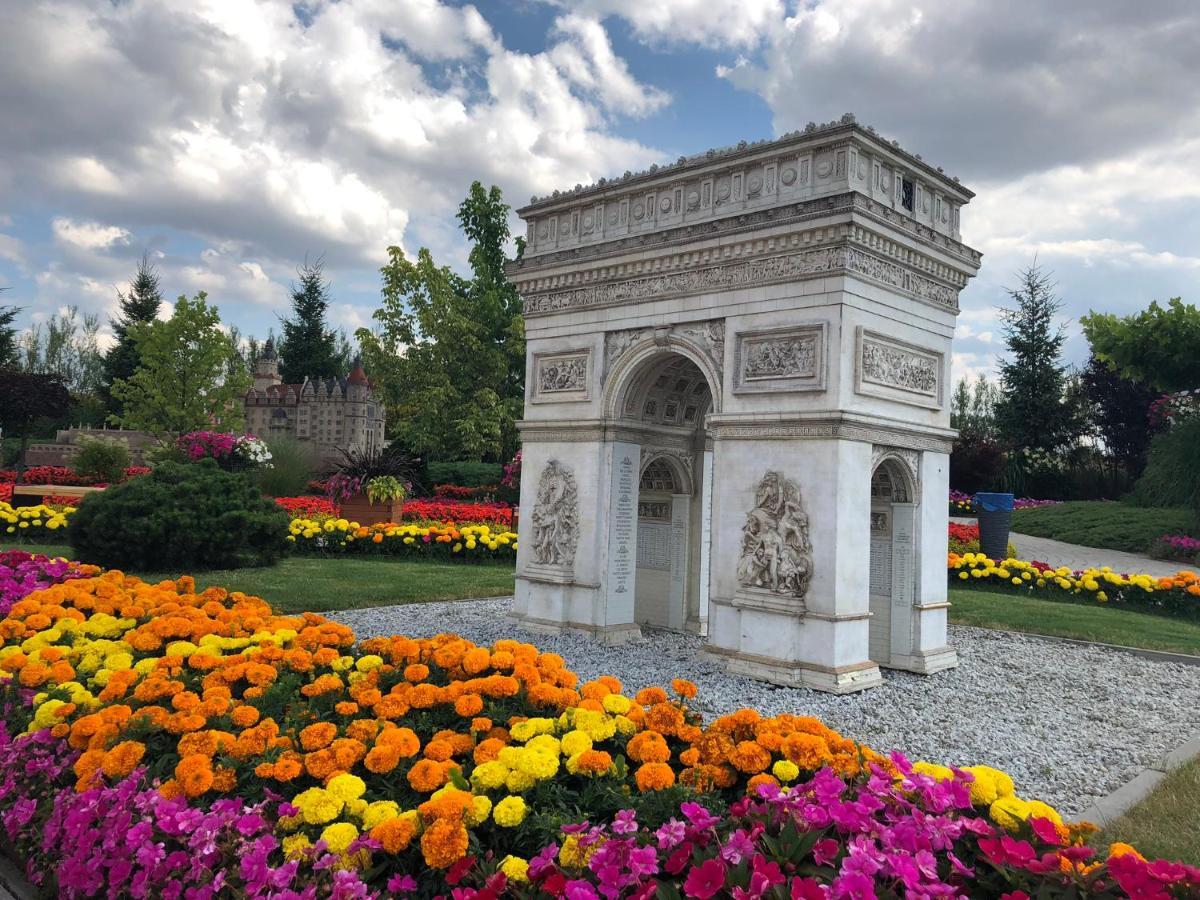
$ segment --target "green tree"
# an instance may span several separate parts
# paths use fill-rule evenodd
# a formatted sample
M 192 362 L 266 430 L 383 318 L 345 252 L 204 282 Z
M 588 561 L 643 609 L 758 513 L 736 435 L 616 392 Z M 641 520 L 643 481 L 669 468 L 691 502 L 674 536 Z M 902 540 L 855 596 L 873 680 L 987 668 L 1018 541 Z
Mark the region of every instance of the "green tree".
M 115 382 L 130 378 L 138 369 L 140 361 L 130 330 L 135 324 L 153 322 L 162 304 L 157 272 L 147 258 L 142 257 L 128 294 L 117 292 L 121 311 L 117 318 L 109 321 L 117 341 L 104 357 L 103 370 L 102 394 L 109 413 L 119 416 L 122 411 L 121 406 L 112 393 L 112 386 Z
M 36 324 L 19 339 L 19 365 L 27 371 L 39 374 L 57 374 L 74 397 L 99 394 L 103 377 L 103 358 L 99 343 L 100 320 L 96 314 L 80 315 L 77 307 L 71 306 L 51 318 L 43 324 Z
M 1143 382 L 1160 391 L 1173 392 L 1200 387 L 1200 309 L 1193 305 L 1183 303 L 1179 297 L 1170 299 L 1165 309 L 1155 302 L 1139 313 L 1124 317 L 1094 312 L 1079 319 L 1095 356 L 1109 364 L 1124 377 Z
M 23 471 L 26 450 L 30 438 L 47 419 L 58 419 L 68 411 L 71 401 L 70 394 L 61 377 L 54 373 L 34 373 L 11 367 L 0 369 L 0 424 L 5 436 L 14 436 L 20 439 L 20 454 L 18 458 L 18 471 Z
M 1091 417 L 1110 457 L 1135 478 L 1143 471 L 1153 434 L 1158 428 L 1149 421 L 1149 408 L 1159 394 L 1144 383 L 1123 377 L 1108 364 L 1093 355 L 1080 375 L 1091 407 Z
M 1050 274 L 1043 271 L 1035 264 L 1020 274 L 1018 287 L 1007 291 L 1015 306 L 1000 311 L 1009 357 L 1000 361 L 1000 398 L 996 406 L 997 427 L 1002 441 L 1014 449 L 1054 452 L 1068 446 L 1077 439 L 1080 427 L 1074 404 L 1066 396 L 1068 383 L 1067 368 L 1060 358 L 1066 337 L 1065 326 L 1055 321 L 1063 302 L 1054 294 Z
M 222 332 L 217 307 L 208 305 L 204 291 L 192 299 L 180 295 L 170 319 L 132 324 L 130 330 L 140 362 L 138 369 L 128 378 L 113 383 L 113 394 L 122 405 L 123 413 L 113 420 L 127 428 L 144 430 L 161 435 L 176 435 L 192 430 L 211 427 L 238 428 L 243 420 L 242 398 L 251 383 L 245 370 L 228 365 L 235 351 L 229 336 Z
M 16 364 L 18 343 L 16 329 L 14 322 L 16 316 L 20 311 L 19 307 L 0 307 L 0 368 Z
M 398 247 L 389 248 L 389 263 L 383 267 L 383 304 L 375 313 L 376 331 L 361 329 L 357 332 L 367 370 L 382 387 L 389 406 L 393 435 L 407 451 L 437 459 L 508 460 L 517 449 L 516 423 L 523 409 L 525 340 L 520 298 L 504 272 L 509 210 L 496 186 L 488 190 L 475 181 L 457 215 L 470 246 L 470 277 L 462 277 L 445 266 L 438 267 L 427 249 L 421 248 L 414 263 Z M 523 239 L 516 240 L 518 258 L 524 249 Z
M 964 435 L 979 437 L 994 438 L 996 429 L 995 410 L 999 400 L 999 391 L 995 383 L 980 374 L 972 381 L 965 376 L 957 382 L 952 396 L 951 415 L 951 426 Z
M 324 277 L 322 260 L 310 264 L 306 262 L 298 271 L 299 283 L 292 286 L 292 317 L 282 320 L 282 336 L 278 351 L 281 358 L 280 374 L 284 383 L 301 383 L 305 377 L 331 378 L 345 373 L 346 369 L 339 367 L 337 336 L 327 327 L 326 316 L 329 303 L 329 281 Z

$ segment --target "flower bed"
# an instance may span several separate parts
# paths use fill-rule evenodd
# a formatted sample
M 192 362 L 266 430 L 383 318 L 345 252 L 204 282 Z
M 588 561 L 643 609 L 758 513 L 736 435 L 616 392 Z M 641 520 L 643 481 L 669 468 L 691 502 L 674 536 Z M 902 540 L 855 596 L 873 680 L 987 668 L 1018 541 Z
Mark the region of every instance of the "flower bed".
M 278 497 L 274 499 L 276 503 L 294 518 L 313 518 L 319 516 L 328 516 L 333 517 L 337 515 L 337 509 L 331 500 L 323 497 L 309 496 L 301 496 L 297 497 Z
M 264 465 L 268 465 L 272 455 L 264 441 L 250 434 L 211 431 L 206 430 L 186 433 L 177 438 L 176 445 L 189 461 L 193 462 L 208 458 L 214 459 L 223 469 L 236 469 Z
M 20 550 L 0 551 L 0 615 L 7 615 L 14 602 L 37 590 L 75 578 L 94 576 L 100 572 L 98 568 L 67 561 L 61 558 L 54 559 L 41 555 L 34 555 Z
M 626 897 L 853 897 L 911 895 L 960 897 L 1121 896 L 1156 886 L 1160 896 L 1182 896 L 1200 887 L 1200 870 L 1146 861 L 1122 846 L 1106 859 L 1080 844 L 1090 828 L 1064 826 L 1051 808 L 1018 797 L 1008 776 L 987 767 L 957 770 L 880 756 L 807 717 L 764 717 L 749 708 L 704 724 L 694 710 L 695 686 L 681 681 L 626 697 L 610 675 L 582 685 L 559 656 L 507 639 L 483 648 L 448 634 L 431 639 L 376 638 L 356 646 L 350 629 L 317 616 L 279 617 L 261 600 L 213 587 L 197 595 L 191 578 L 151 585 L 111 572 L 48 587 L 17 602 L 0 624 L 4 732 L 0 737 L 0 819 L 31 880 L 47 893 L 64 896 L 186 896 L 369 897 L 382 895 Z
M 405 521 L 416 522 L 451 522 L 461 524 L 485 524 L 511 528 L 513 521 L 513 509 L 506 504 L 496 503 L 463 502 L 452 500 L 432 499 L 407 500 L 403 508 L 403 517 Z
M 516 560 L 517 534 L 510 531 L 496 530 L 485 524 L 458 527 L 451 523 L 427 525 L 384 523 L 367 527 L 343 518 L 298 518 L 291 520 L 288 539 L 299 551 L 311 553 L 343 553 L 347 552 L 478 560 Z
M 14 507 L 7 502 L 0 501 L 0 532 L 6 539 L 24 542 L 45 543 L 60 541 L 65 538 L 65 531 L 69 518 L 76 509 L 70 506 L 57 508 L 45 505 Z
M 961 555 L 967 553 L 980 553 L 980 537 L 979 526 L 951 522 L 948 526 L 948 546 L 949 552 Z M 1009 556 L 1015 556 L 1017 550 L 1010 542 L 1007 546 Z
M 1200 620 L 1200 574 L 1184 570 L 1169 578 L 1160 578 L 1145 574 L 1121 574 L 1107 567 L 1073 571 L 1064 566 L 1056 568 L 1040 561 L 1028 562 L 1011 558 L 1000 561 L 991 560 L 981 553 L 949 554 L 948 571 L 952 584 L 1035 595 L 1045 599 L 1069 602 L 1098 603 L 1181 618 Z
M 433 496 L 440 499 L 465 500 L 476 500 L 487 497 L 494 496 L 501 486 L 496 484 L 473 486 L 466 486 L 451 484 L 438 484 L 433 487 Z
M 99 482 L 79 476 L 72 468 L 61 466 L 33 466 L 25 469 L 21 483 L 29 485 L 97 486 L 106 486 L 105 482 Z M 147 474 L 151 468 L 143 466 L 131 466 L 125 469 L 123 480 Z M 15 483 L 18 473 L 14 470 L 0 470 L 0 483 Z
M 1176 560 L 1200 565 L 1200 539 L 1185 535 L 1163 535 L 1152 544 L 1149 550 L 1150 555 L 1160 558 Z
M 978 512 L 978 505 L 973 495 L 951 489 L 949 496 L 949 516 L 976 516 Z M 1034 508 L 1059 504 L 1063 501 L 1026 498 L 1014 498 L 1014 509 Z

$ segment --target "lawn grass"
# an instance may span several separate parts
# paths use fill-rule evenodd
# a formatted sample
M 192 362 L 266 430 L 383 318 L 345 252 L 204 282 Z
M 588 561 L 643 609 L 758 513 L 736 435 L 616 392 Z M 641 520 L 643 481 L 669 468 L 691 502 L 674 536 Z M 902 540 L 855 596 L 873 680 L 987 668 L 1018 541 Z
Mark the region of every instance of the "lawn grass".
M 1045 635 L 1187 654 L 1200 655 L 1200 623 L 1126 610 L 1051 601 L 1012 594 L 950 588 L 950 623 L 993 629 Z
M 262 597 L 280 612 L 291 613 L 307 611 L 320 612 L 376 606 L 507 595 L 514 591 L 514 566 L 501 564 L 458 564 L 433 561 L 395 560 L 384 557 L 326 557 L 292 556 L 271 567 L 208 571 L 195 574 L 198 586 L 221 586 Z M 0 549 L 23 549 L 29 552 L 74 558 L 71 548 L 64 545 L 0 544 Z M 175 577 L 177 572 L 135 572 L 139 577 L 152 582 Z
M 1200 867 L 1200 758 L 1169 773 L 1147 797 L 1092 838 L 1093 846 L 1105 849 L 1113 842 L 1118 841 L 1131 844 L 1147 858 L 1163 858 Z
M 1144 554 L 1155 539 L 1165 534 L 1196 534 L 1196 525 L 1192 513 L 1186 509 L 1146 508 L 1115 501 L 1071 501 L 1056 505 L 1018 510 L 1013 513 L 1012 530 L 1018 533 L 1053 539 L 1085 546 Z

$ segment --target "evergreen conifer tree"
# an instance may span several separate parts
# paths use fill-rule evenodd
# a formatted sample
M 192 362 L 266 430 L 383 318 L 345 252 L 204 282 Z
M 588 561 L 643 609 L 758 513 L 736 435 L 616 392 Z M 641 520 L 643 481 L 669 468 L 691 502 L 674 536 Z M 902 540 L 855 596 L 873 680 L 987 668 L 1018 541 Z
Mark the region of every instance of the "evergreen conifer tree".
M 140 358 L 129 328 L 135 325 L 154 321 L 162 303 L 157 272 L 147 258 L 143 256 L 128 294 L 118 293 L 121 310 L 120 317 L 110 321 L 117 342 L 104 357 L 101 394 L 110 413 L 118 417 L 123 411 L 121 403 L 113 396 L 111 388 L 116 381 L 129 379 L 139 368 Z
M 1021 273 L 1018 287 L 1007 291 L 1015 307 L 1000 310 L 1009 357 L 1000 361 L 1001 397 L 995 408 L 998 430 L 1005 443 L 1013 449 L 1053 452 L 1072 442 L 1078 435 L 1078 421 L 1066 403 L 1067 369 L 1061 358 L 1066 333 L 1063 323 L 1054 321 L 1063 304 L 1054 293 L 1050 274 L 1043 271 L 1035 264 Z
M 285 384 L 301 383 L 305 377 L 331 378 L 346 373 L 339 370 L 336 334 L 327 327 L 326 314 L 329 303 L 329 282 L 324 278 L 322 260 L 310 264 L 306 262 L 298 271 L 299 282 L 292 287 L 292 317 L 282 320 L 282 337 L 279 343 L 280 374 Z
M 8 307 L 0 306 L 0 367 L 11 365 L 16 363 L 18 346 L 16 329 L 13 323 L 20 309 L 16 307 Z

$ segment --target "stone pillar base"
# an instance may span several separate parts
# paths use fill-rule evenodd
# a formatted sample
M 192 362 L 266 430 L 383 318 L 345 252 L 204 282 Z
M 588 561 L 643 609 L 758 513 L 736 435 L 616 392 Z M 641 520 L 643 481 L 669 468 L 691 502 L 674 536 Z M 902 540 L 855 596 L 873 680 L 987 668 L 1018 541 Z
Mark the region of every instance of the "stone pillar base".
M 635 624 L 627 624 L 611 626 L 598 626 L 594 624 L 556 621 L 537 618 L 511 611 L 506 618 L 523 629 L 539 634 L 556 635 L 570 632 L 586 634 L 606 645 L 622 645 L 642 638 L 641 628 Z
M 958 661 L 956 651 L 951 647 L 945 646 L 934 650 L 920 651 L 911 655 L 894 654 L 887 667 L 927 675 L 957 667 Z
M 712 659 L 724 661 L 727 671 L 785 687 L 803 687 L 836 694 L 847 694 L 882 685 L 883 679 L 878 665 L 869 660 L 853 665 L 831 668 L 786 661 L 729 650 L 709 645 L 703 652 Z

